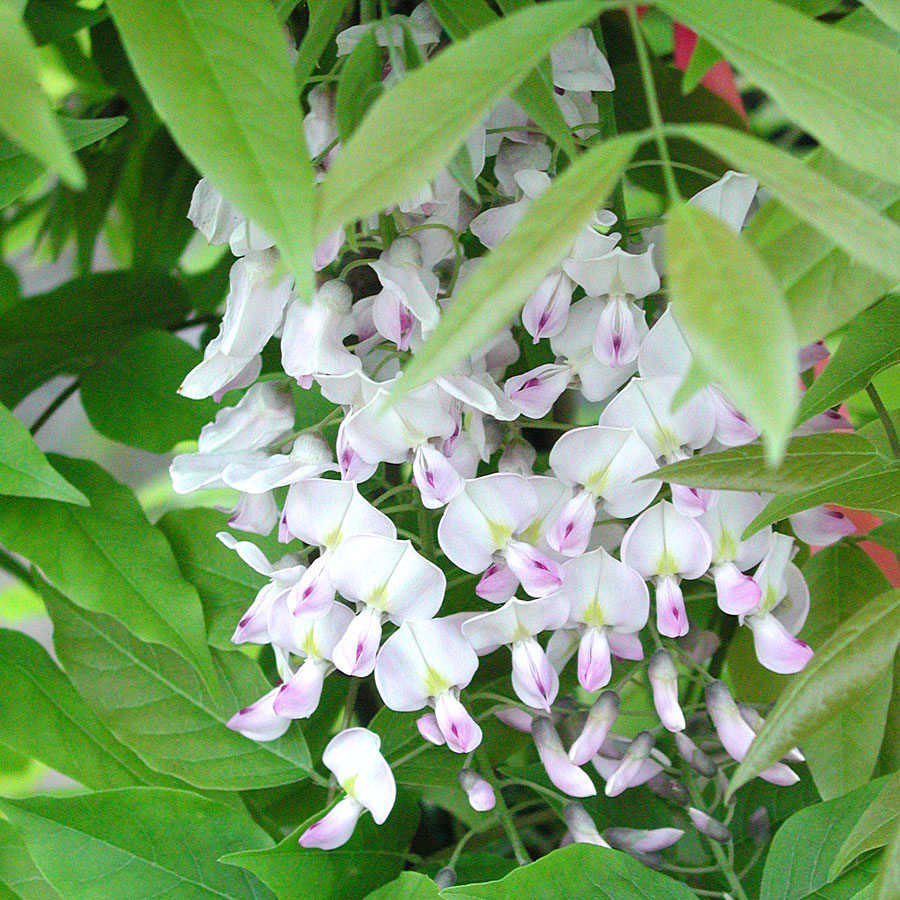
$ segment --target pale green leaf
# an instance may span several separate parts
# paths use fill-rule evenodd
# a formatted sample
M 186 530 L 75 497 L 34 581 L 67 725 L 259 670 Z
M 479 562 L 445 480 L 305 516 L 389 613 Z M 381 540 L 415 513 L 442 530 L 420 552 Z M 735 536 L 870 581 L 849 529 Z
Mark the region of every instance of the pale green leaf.
M 400 874 L 396 880 L 384 885 L 366 896 L 364 900 L 439 900 L 443 895 L 433 880 L 422 874 L 414 871 L 408 871 Z
M 4 406 L 0 403 L 0 494 L 8 496 L 38 497 L 81 505 L 87 505 L 87 498 L 63 478 L 49 463 L 23 424 Z
M 893 836 L 885 849 L 876 880 L 875 900 L 897 900 L 898 892 L 900 888 L 900 823 L 895 823 Z
M 893 30 L 900 31 L 900 2 L 897 0 L 862 0 L 866 7 Z
M 570 166 L 538 197 L 506 239 L 490 253 L 466 281 L 452 304 L 443 314 L 438 326 L 404 372 L 400 390 L 408 391 L 446 372 L 490 338 L 513 318 L 550 269 L 564 257 L 581 229 L 612 192 L 625 166 L 644 136 L 639 134 L 627 134 L 612 138 L 592 148 Z
M 890 840 L 895 828 L 900 824 L 900 773 L 896 773 L 884 783 L 881 791 L 862 813 L 831 864 L 828 876 L 835 878 L 857 857 L 869 851 L 883 846 Z
M 310 13 L 309 24 L 299 47 L 295 67 L 295 78 L 301 87 L 315 68 L 321 55 L 334 33 L 350 0 L 314 0 L 308 3 Z
M 410 197 L 448 164 L 469 132 L 477 126 L 497 101 L 514 89 L 561 38 L 615 3 L 609 1 L 563 0 L 552 4 L 535 6 L 493 23 L 443 51 L 388 90 L 371 109 L 328 172 L 320 198 L 316 235 L 320 240 L 344 224 L 382 210 L 390 204 Z
M 857 702 L 868 692 L 890 663 L 900 640 L 900 592 L 889 591 L 869 603 L 842 624 L 817 651 L 807 666 L 782 693 L 731 779 L 729 795 L 780 759 L 793 747 L 803 743 L 805 737 L 826 723 L 843 705 Z
M 282 33 L 269 0 L 111 0 L 108 6 L 137 75 L 157 111 L 188 158 L 239 209 L 274 239 L 295 276 L 299 296 L 307 296 L 312 288 L 312 253 L 313 173 L 302 131 L 302 118 Z
M 675 19 L 686 24 L 716 46 L 735 66 L 768 93 L 791 119 L 818 139 L 822 144 L 854 166 L 877 176 L 900 184 L 900 59 L 886 47 L 853 34 L 812 20 L 771 0 L 754 0 L 751 16 L 742 0 L 661 0 L 660 6 Z
M 22 900 L 61 900 L 59 895 L 36 867 L 28 852 L 21 833 L 5 819 L 0 819 L 0 881 L 14 891 L 16 897 Z
M 4 2 L 0 7 L 0 57 L 3 61 L 0 71 L 0 130 L 26 151 L 59 173 L 63 179 L 73 187 L 80 188 L 85 184 L 84 172 L 72 153 L 38 81 L 39 63 L 30 36 L 13 5 Z
M 683 202 L 670 210 L 666 230 L 667 266 L 672 309 L 695 357 L 714 382 L 762 433 L 770 460 L 780 460 L 793 421 L 798 395 L 796 380 L 797 341 L 785 302 L 777 283 L 750 244 L 719 220 L 698 207 Z
M 66 900 L 150 900 L 165 895 L 193 900 L 269 900 L 272 895 L 254 879 L 218 863 L 219 856 L 238 849 L 270 846 L 272 840 L 243 810 L 184 791 L 149 787 L 120 789 L 60 798 L 43 797 L 3 802 L 3 810 L 22 831 L 29 851 L 43 874 Z

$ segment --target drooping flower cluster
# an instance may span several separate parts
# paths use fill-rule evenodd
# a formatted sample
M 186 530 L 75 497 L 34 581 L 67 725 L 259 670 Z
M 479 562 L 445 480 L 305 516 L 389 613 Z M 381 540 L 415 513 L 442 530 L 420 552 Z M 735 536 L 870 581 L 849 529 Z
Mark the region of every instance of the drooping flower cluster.
M 641 783 L 677 797 L 671 762 L 648 730 L 629 740 L 613 732 L 621 699 L 609 686 L 617 669 L 645 673 L 656 711 L 687 765 L 710 778 L 723 758 L 742 759 L 761 720 L 701 668 L 716 646 L 692 626 L 690 602 L 714 597 L 720 611 L 750 629 L 759 663 L 780 674 L 802 670 L 813 651 L 796 636 L 805 622 L 810 596 L 793 558 L 796 538 L 771 526 L 742 537 L 767 500 L 755 493 L 665 487 L 654 474 L 663 464 L 755 440 L 757 432 L 716 386 L 703 387 L 674 411 L 672 402 L 690 366 L 692 351 L 660 294 L 661 235 L 651 228 L 638 245 L 622 239 L 615 214 L 601 209 L 585 226 L 558 267 L 544 278 L 515 321 L 446 375 L 391 401 L 404 361 L 419 351 L 481 256 L 506 238 L 553 176 L 554 156 L 546 140 L 515 102 L 506 99 L 468 138 L 463 151 L 488 200 L 478 207 L 449 170 L 377 221 L 331 236 L 315 253 L 319 285 L 311 301 L 295 295 L 271 240 L 201 180 L 189 216 L 210 243 L 228 243 L 235 257 L 222 326 L 180 389 L 189 398 L 243 394 L 201 431 L 197 452 L 177 457 L 171 468 L 176 491 L 231 487 L 239 496 L 228 524 L 234 529 L 264 535 L 276 529 L 287 553 L 270 561 L 255 544 L 222 532 L 221 541 L 268 580 L 236 627 L 233 642 L 273 646 L 281 682 L 228 724 L 253 740 L 271 741 L 316 711 L 326 678 L 373 678 L 378 695 L 389 710 L 416 713 L 422 739 L 460 754 L 460 783 L 476 809 L 491 809 L 495 791 L 467 765 L 488 714 L 531 735 L 551 783 L 571 798 L 596 794 L 588 762 L 611 797 Z M 335 847 L 347 840 L 364 810 L 382 823 L 394 805 L 394 779 L 375 732 L 353 727 L 335 736 L 322 758 L 343 792 L 341 800 L 300 838 L 303 846 Z M 582 28 L 554 51 L 552 71 L 560 112 L 579 137 L 594 136 L 599 115 L 594 93 L 614 89 L 612 75 L 589 30 Z M 602 838 L 583 808 L 573 803 L 564 815 L 571 838 L 652 854 L 681 837 L 679 829 L 612 829 Z M 755 179 L 731 171 L 691 200 L 740 230 L 757 195 Z M 510 702 L 477 714 L 464 696 L 485 654 L 506 653 L 510 651 Z M 340 151 L 328 88 L 317 86 L 309 95 L 306 135 L 311 154 L 325 169 Z M 794 536 L 824 546 L 853 529 L 841 514 L 820 508 L 790 518 Z M 394 34 L 391 23 L 376 26 L 380 45 L 401 42 L 404 31 L 427 53 L 441 33 L 424 5 Z M 702 669 L 711 726 L 686 721 L 679 702 L 679 677 L 699 678 Z M 334 405 L 325 422 L 297 432 L 294 414 L 309 390 Z M 472 589 L 467 611 L 441 616 L 448 575 Z M 560 704 L 560 681 L 574 656 L 574 673 L 588 704 Z M 421 511 L 419 535 L 391 520 L 389 501 Z M 551 418 L 563 395 L 580 421 L 597 422 L 577 427 Z M 794 782 L 795 772 L 780 762 L 761 776 L 781 785 Z M 280 345 L 281 370 L 263 372 L 263 349 Z M 338 36 L 338 53 L 348 53 L 361 36 L 357 26 Z M 534 435 L 560 435 L 540 463 Z M 718 824 L 692 809 L 693 824 L 713 836 Z M 841 420 L 825 415 L 805 428 L 833 429 Z M 404 75 L 387 65 L 389 80 Z

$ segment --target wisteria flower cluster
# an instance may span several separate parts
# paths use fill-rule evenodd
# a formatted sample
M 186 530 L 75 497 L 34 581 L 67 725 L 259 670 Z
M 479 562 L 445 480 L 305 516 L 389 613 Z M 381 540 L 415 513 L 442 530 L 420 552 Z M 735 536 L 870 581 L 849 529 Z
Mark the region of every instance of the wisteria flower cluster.
M 176 457 L 170 472 L 177 492 L 226 487 L 239 492 L 229 525 L 261 536 L 276 530 L 286 554 L 269 560 L 255 543 L 222 532 L 220 540 L 267 581 L 234 629 L 234 644 L 272 645 L 280 681 L 249 707 L 236 711 L 228 726 L 257 741 L 272 741 L 317 710 L 326 680 L 344 680 L 348 692 L 370 675 L 384 707 L 414 716 L 424 746 L 436 745 L 459 757 L 459 783 L 474 810 L 490 810 L 499 800 L 489 769 L 476 771 L 488 720 L 530 735 L 555 795 L 566 797 L 567 840 L 620 847 L 649 862 L 684 833 L 663 824 L 651 831 L 598 827 L 577 800 L 597 793 L 595 774 L 610 798 L 641 784 L 686 807 L 694 827 L 716 840 L 729 840 L 726 826 L 695 806 L 657 741 L 671 731 L 674 751 L 700 776 L 715 780 L 723 760 L 742 760 L 763 721 L 755 708 L 737 703 L 723 682 L 703 668 L 717 648 L 717 637 L 692 623 L 692 604 L 714 600 L 723 620 L 748 628 L 759 663 L 774 673 L 797 673 L 814 653 L 797 635 L 807 618 L 810 593 L 793 559 L 800 543 L 824 547 L 854 530 L 844 515 L 822 506 L 742 537 L 767 500 L 758 493 L 669 487 L 654 475 L 665 464 L 756 440 L 758 432 L 714 384 L 679 397 L 693 355 L 661 286 L 666 257 L 659 228 L 630 233 L 610 210 L 599 210 L 514 321 L 451 372 L 397 398 L 404 364 L 418 352 L 485 253 L 500 243 L 555 176 L 559 160 L 518 104 L 506 99 L 468 137 L 463 156 L 485 199 L 476 203 L 455 171 L 445 170 L 421 193 L 349 233 L 338 231 L 316 250 L 317 288 L 311 300 L 296 295 L 271 239 L 202 180 L 195 190 L 189 218 L 211 244 L 228 244 L 235 257 L 222 327 L 180 389 L 189 398 L 242 394 L 201 431 L 197 451 Z M 333 737 L 321 757 L 340 799 L 299 837 L 303 847 L 335 848 L 348 840 L 362 814 L 384 823 L 395 801 L 395 779 L 373 731 L 352 725 Z M 598 96 L 614 89 L 614 77 L 590 30 L 581 28 L 552 52 L 552 71 L 558 107 L 569 126 L 593 135 L 599 121 Z M 730 172 L 690 200 L 739 232 L 755 208 L 758 184 L 751 176 Z M 320 84 L 310 92 L 305 131 L 310 153 L 324 172 L 341 152 L 330 89 Z M 441 32 L 424 4 L 407 20 L 378 25 L 374 34 L 383 48 L 411 38 L 425 56 L 435 47 Z M 646 684 L 661 726 L 632 735 L 621 709 L 626 691 Z M 483 690 L 467 691 L 487 658 L 502 659 L 510 684 L 485 705 Z M 316 395 L 334 406 L 321 424 L 296 432 L 296 409 Z M 795 783 L 796 750 L 760 776 L 778 786 Z M 338 54 L 349 53 L 370 26 L 354 26 L 337 37 Z M 805 424 L 806 432 L 840 428 L 841 418 L 829 412 Z M 817 344 L 797 359 L 798 374 L 822 357 Z M 384 79 L 399 80 L 404 74 L 392 53 Z M 447 611 L 448 582 L 467 602 Z M 280 365 L 267 354 L 273 338 L 280 342 Z

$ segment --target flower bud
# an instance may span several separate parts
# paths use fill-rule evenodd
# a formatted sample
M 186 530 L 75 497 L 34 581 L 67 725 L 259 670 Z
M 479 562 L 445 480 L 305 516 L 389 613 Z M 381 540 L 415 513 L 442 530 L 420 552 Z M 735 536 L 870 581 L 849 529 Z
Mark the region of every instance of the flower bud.
M 471 768 L 462 768 L 458 774 L 458 779 L 461 786 L 466 793 L 470 804 L 473 809 L 480 812 L 493 809 L 496 802 L 495 792 L 489 783 Z
M 748 831 L 752 840 L 759 846 L 765 845 L 771 839 L 771 825 L 768 812 L 764 806 L 760 806 L 751 814 L 748 820 Z
M 654 744 L 654 736 L 648 731 L 643 731 L 636 736 L 627 749 L 620 764 L 608 779 L 606 783 L 605 794 L 609 797 L 614 797 L 635 784 L 649 756 Z
M 687 811 L 689 817 L 696 828 L 711 839 L 723 844 L 728 843 L 732 840 L 732 835 L 729 829 L 721 823 L 711 817 L 706 813 L 693 807 L 689 807 Z
M 591 708 L 581 733 L 569 749 L 569 757 L 574 764 L 578 766 L 584 765 L 597 753 L 607 736 L 618 715 L 620 704 L 619 696 L 614 691 L 604 691 Z
M 574 842 L 590 844 L 608 848 L 610 846 L 601 836 L 590 816 L 581 804 L 574 802 L 570 802 L 563 808 L 563 817 Z
M 649 830 L 635 829 L 624 827 L 609 827 L 604 832 L 604 837 L 611 847 L 631 853 L 651 853 L 671 846 L 679 840 L 684 834 L 683 830 L 675 828 L 661 828 Z
M 677 805 L 686 807 L 689 802 L 689 794 L 685 786 L 675 780 L 665 772 L 659 772 L 646 782 L 647 787 L 658 796 Z
M 733 562 L 725 562 L 713 568 L 718 607 L 724 612 L 733 615 L 743 615 L 758 607 L 762 596 L 761 589 L 753 578 L 741 572 Z
M 513 729 L 525 733 L 531 733 L 531 729 L 534 717 L 524 710 L 517 707 L 500 708 L 494 711 L 494 716 L 504 724 Z
M 675 742 L 677 750 L 684 760 L 697 772 L 707 778 L 712 778 L 716 776 L 718 770 L 716 766 L 706 753 L 699 748 L 684 732 L 675 733 Z
M 276 714 L 273 707 L 280 688 L 276 686 L 261 698 L 249 706 L 242 709 L 228 720 L 226 726 L 252 740 L 262 742 L 275 740 L 283 735 L 290 727 L 291 721 Z
M 364 810 L 363 806 L 351 797 L 347 796 L 342 799 L 322 818 L 305 830 L 298 840 L 301 847 L 308 848 L 316 848 L 324 850 L 334 849 L 343 845 L 350 839 L 360 816 Z
M 651 658 L 648 668 L 648 675 L 652 689 L 654 704 L 661 721 L 668 730 L 674 732 L 684 731 L 685 719 L 678 700 L 677 668 L 671 654 L 665 650 L 657 650 Z
M 438 871 L 434 877 L 434 882 L 438 890 L 442 890 L 445 888 L 453 887 L 457 881 L 457 874 L 453 868 L 445 867 Z
M 512 685 L 518 697 L 526 704 L 536 709 L 543 709 L 549 713 L 551 705 L 556 698 L 559 686 L 558 676 L 549 661 L 542 647 L 532 636 L 515 642 L 512 646 Z
M 536 451 L 530 443 L 520 439 L 513 439 L 503 452 L 498 462 L 498 472 L 509 472 L 526 476 L 533 474 L 533 467 L 536 460 Z
M 596 789 L 590 777 L 581 769 L 571 762 L 549 717 L 539 716 L 533 720 L 531 729 L 539 756 L 546 772 L 552 783 L 566 794 L 576 797 L 596 796 Z
M 693 629 L 679 644 L 693 661 L 701 665 L 711 659 L 720 644 L 720 639 L 713 631 Z

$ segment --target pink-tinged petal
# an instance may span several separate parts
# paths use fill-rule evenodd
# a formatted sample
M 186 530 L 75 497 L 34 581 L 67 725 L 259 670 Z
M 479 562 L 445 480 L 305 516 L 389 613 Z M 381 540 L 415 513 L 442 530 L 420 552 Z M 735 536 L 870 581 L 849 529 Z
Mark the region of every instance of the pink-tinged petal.
M 282 592 L 281 588 L 274 584 L 270 583 L 261 588 L 250 607 L 240 620 L 231 639 L 232 643 L 239 645 L 244 643 L 263 644 L 270 642 L 267 621 L 269 608 Z
M 504 556 L 509 567 L 517 577 L 528 595 L 534 597 L 544 597 L 558 590 L 562 584 L 562 574 L 560 566 L 532 545 L 513 540 L 508 543 Z
M 742 616 L 759 606 L 762 596 L 761 589 L 753 578 L 742 573 L 734 563 L 727 562 L 713 567 L 713 571 L 716 589 L 717 602 L 720 609 L 728 614 Z
M 653 853 L 672 846 L 684 835 L 684 831 L 676 828 L 662 828 L 646 830 L 623 827 L 611 827 L 604 830 L 604 836 L 610 845 L 617 849 L 632 853 Z
M 508 379 L 504 385 L 505 393 L 516 408 L 526 417 L 538 419 L 547 415 L 556 401 L 568 387 L 571 377 L 568 365 L 545 364 L 525 373 Z
M 836 430 L 850 430 L 854 427 L 851 421 L 835 410 L 826 410 L 798 426 L 791 434 L 796 435 L 826 433 Z
M 616 659 L 625 660 L 638 661 L 643 660 L 644 656 L 643 646 L 637 634 L 612 631 L 607 634 L 608 640 L 612 654 Z
M 607 848 L 610 846 L 600 835 L 593 820 L 581 804 L 574 802 L 570 802 L 563 808 L 563 817 L 573 842 L 589 844 Z
M 447 743 L 448 748 L 457 753 L 470 753 L 481 744 L 482 736 L 482 730 L 453 693 L 445 691 L 436 698 L 435 705 L 435 714 L 439 728 Z
M 347 440 L 342 421 L 338 431 L 336 446 L 337 458 L 342 480 L 359 483 L 368 480 L 377 470 L 379 464 L 366 462 L 354 449 Z
M 779 620 L 771 614 L 749 616 L 746 621 L 752 629 L 755 649 L 759 662 L 769 670 L 781 674 L 792 674 L 801 671 L 812 658 L 813 652 L 809 645 L 790 634 Z
M 385 338 L 395 344 L 398 350 L 405 352 L 409 350 L 411 339 L 416 335 L 421 338 L 420 325 L 418 321 L 402 301 L 401 295 L 385 290 L 376 296 L 373 305 L 373 321 L 379 333 Z
M 780 786 L 790 786 L 799 782 L 800 779 L 796 772 L 783 763 L 779 762 L 772 765 L 771 767 L 760 773 L 759 777 L 768 782 Z
M 810 601 L 809 588 L 801 571 L 794 563 L 788 563 L 785 568 L 784 579 L 787 586 L 787 596 L 773 609 L 772 613 L 791 635 L 797 635 L 802 629 L 806 621 L 810 607 Z
M 537 454 L 533 446 L 524 440 L 513 439 L 504 450 L 498 462 L 498 471 L 528 476 L 532 475 Z
M 685 718 L 679 703 L 678 694 L 677 669 L 670 653 L 665 650 L 657 650 L 651 658 L 648 668 L 648 675 L 652 690 L 654 705 L 661 722 L 670 732 L 682 732 L 685 727 Z
M 759 433 L 722 393 L 716 387 L 708 387 L 707 393 L 714 409 L 716 423 L 715 438 L 725 447 L 742 446 L 755 440 L 759 437 Z
M 709 779 L 715 778 L 718 772 L 717 766 L 704 751 L 697 747 L 693 740 L 682 731 L 675 733 L 674 739 L 676 747 L 680 756 L 698 773 Z
M 844 537 L 856 533 L 856 527 L 850 519 L 840 511 L 824 506 L 819 506 L 795 514 L 789 517 L 790 524 L 797 538 L 810 546 L 823 547 L 832 545 Z
M 587 548 L 596 515 L 596 502 L 592 494 L 586 491 L 581 491 L 573 498 L 567 502 L 560 513 L 547 532 L 546 537 L 547 542 L 552 549 L 566 556 L 580 556 Z
M 559 687 L 559 680 L 543 649 L 534 638 L 530 637 L 515 642 L 512 646 L 512 685 L 518 697 L 527 705 L 536 709 L 543 709 L 549 713 L 551 705 L 556 698 Z
M 659 764 L 648 759 L 654 743 L 653 737 L 650 732 L 645 731 L 638 734 L 628 747 L 621 761 L 615 769 L 606 780 L 605 793 L 607 797 L 616 797 L 630 787 L 636 786 L 661 771 Z M 594 764 L 597 769 L 597 762 L 604 757 L 599 756 L 594 758 Z M 653 774 L 647 774 L 654 769 Z M 599 774 L 604 774 L 598 769 Z
M 606 635 L 605 630 L 591 627 L 586 630 L 582 637 L 579 645 L 577 670 L 579 682 L 586 691 L 593 692 L 603 687 L 609 682 L 612 672 L 610 650 Z
M 720 843 L 729 843 L 732 839 L 732 835 L 729 829 L 719 821 L 713 818 L 706 813 L 693 807 L 688 807 L 687 812 L 692 824 L 700 831 L 708 837 Z
M 436 716 L 432 711 L 419 717 L 416 721 L 417 728 L 421 736 L 427 741 L 437 746 L 443 746 L 446 742 L 438 724 Z
M 491 564 L 484 572 L 475 588 L 476 595 L 492 603 L 503 604 L 514 595 L 519 585 L 519 579 L 508 565 L 504 561 L 499 561 Z
M 720 740 L 727 753 L 738 762 L 743 760 L 755 736 L 755 732 L 743 718 L 726 685 L 721 680 L 707 686 L 705 696 L 708 711 Z
M 361 677 L 371 674 L 374 669 L 382 632 L 381 613 L 367 606 L 354 618 L 344 635 L 337 643 L 332 654 L 334 665 L 344 674 Z
M 324 850 L 336 849 L 346 843 L 352 835 L 358 820 L 363 811 L 363 807 L 356 800 L 348 796 L 339 801 L 329 812 L 326 816 L 314 823 L 305 830 L 299 839 L 300 846 L 306 848 L 316 848 Z
M 239 733 L 252 740 L 260 742 L 265 742 L 275 740 L 285 734 L 291 723 L 291 719 L 283 718 L 276 714 L 273 708 L 274 701 L 280 688 L 276 687 L 252 704 L 242 709 L 232 717 L 226 724 L 228 728 Z
M 616 780 L 612 789 L 618 793 L 607 796 L 616 796 L 628 788 L 651 783 L 663 773 L 663 766 L 654 759 L 648 759 L 637 765 L 628 774 L 628 784 L 625 783 L 624 775 Z M 621 760 L 598 754 L 591 758 L 591 765 L 600 776 L 607 782 L 615 776 L 621 766 Z
M 637 359 L 640 347 L 640 336 L 630 304 L 623 296 L 615 296 L 607 302 L 600 317 L 593 341 L 593 353 L 600 362 L 614 369 L 628 365 Z
M 419 490 L 423 505 L 430 509 L 436 509 L 444 506 L 461 494 L 465 488 L 465 481 L 446 456 L 430 444 L 423 444 L 417 449 L 413 463 L 413 474 L 415 483 Z
M 589 712 L 581 733 L 569 749 L 569 757 L 575 765 L 581 766 L 588 762 L 599 750 L 607 736 L 618 715 L 620 705 L 619 696 L 612 691 L 605 691 L 600 696 Z
M 329 667 L 327 662 L 314 659 L 307 659 L 287 682 L 280 687 L 273 704 L 273 709 L 277 715 L 290 719 L 301 719 L 310 717 L 317 709 L 321 695 L 325 674 Z
M 570 796 L 579 797 L 596 796 L 596 789 L 590 777 L 570 760 L 550 719 L 539 715 L 532 722 L 532 733 L 541 762 L 551 782 L 562 791 Z
M 538 343 L 540 339 L 554 336 L 560 333 L 565 326 L 571 301 L 574 284 L 562 271 L 547 275 L 541 282 L 535 292 L 527 301 L 522 311 L 522 321 L 526 331 L 533 337 L 533 342 Z
M 476 811 L 488 811 L 494 808 L 496 801 L 495 792 L 489 783 L 471 768 L 463 768 L 458 774 L 458 779 L 461 786 L 466 793 L 471 807 Z
M 520 708 L 516 707 L 509 707 L 495 710 L 494 716 L 505 725 L 518 731 L 525 733 L 531 733 L 531 727 L 535 717 Z
M 681 515 L 693 518 L 701 516 L 717 502 L 717 492 L 708 489 L 696 488 L 673 484 L 671 487 L 672 491 L 672 502 L 675 508 Z
M 289 598 L 289 608 L 293 614 L 309 618 L 325 616 L 331 608 L 335 595 L 335 589 L 331 581 L 329 573 L 332 557 L 328 552 L 314 560 L 303 574 L 297 586 L 291 590 Z
M 278 519 L 278 511 L 273 492 L 269 491 L 261 494 L 241 493 L 235 505 L 229 512 L 228 526 L 236 530 L 258 534 L 265 536 L 269 534 L 275 526 Z
M 376 824 L 383 823 L 393 807 L 396 797 L 396 785 L 391 769 L 380 752 L 380 736 L 364 728 L 357 727 L 343 730 L 328 743 L 322 757 L 324 765 L 333 772 L 342 788 L 371 813 Z
M 344 232 L 341 227 L 333 232 L 321 243 L 316 248 L 314 252 L 314 270 L 318 272 L 330 265 L 337 257 L 342 245 L 344 241 Z
M 677 579 L 671 576 L 667 576 L 658 580 L 656 590 L 657 622 L 657 628 L 662 635 L 674 638 L 683 636 L 688 633 L 689 623 L 684 603 L 683 594 Z
M 818 363 L 827 359 L 829 355 L 829 351 L 824 341 L 820 340 L 816 342 L 802 346 L 798 352 L 798 371 L 804 372 L 813 367 Z

